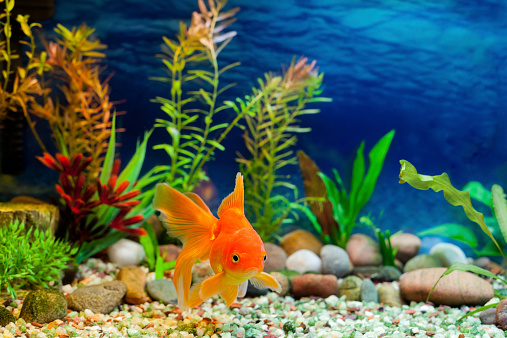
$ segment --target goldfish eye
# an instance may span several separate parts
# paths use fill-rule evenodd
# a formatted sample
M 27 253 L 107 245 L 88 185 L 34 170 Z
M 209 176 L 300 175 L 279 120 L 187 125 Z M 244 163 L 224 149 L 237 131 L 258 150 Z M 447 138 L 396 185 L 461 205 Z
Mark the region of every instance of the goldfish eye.
M 264 255 L 263 260 L 266 261 L 267 257 L 268 256 Z
M 238 254 L 233 254 L 231 257 L 232 261 L 235 263 L 239 262 L 240 257 L 239 256 Z

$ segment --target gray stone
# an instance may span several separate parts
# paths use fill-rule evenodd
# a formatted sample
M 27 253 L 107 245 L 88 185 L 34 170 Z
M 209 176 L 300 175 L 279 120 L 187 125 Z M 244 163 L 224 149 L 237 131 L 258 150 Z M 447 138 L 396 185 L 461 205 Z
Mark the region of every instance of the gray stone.
M 165 304 L 174 304 L 177 300 L 178 296 L 174 285 L 172 281 L 165 279 L 155 279 L 147 284 L 147 290 L 150 297 L 154 300 L 160 301 Z
M 388 282 L 398 280 L 402 273 L 396 267 L 388 266 L 368 266 L 366 267 L 356 267 L 352 270 L 351 274 L 355 275 L 363 279 L 367 278 L 371 279 L 376 282 Z
M 361 301 L 366 302 L 373 302 L 378 303 L 379 299 L 378 297 L 378 293 L 373 282 L 369 279 L 366 279 L 362 281 L 360 289 L 361 297 Z
M 145 254 L 144 250 L 141 244 L 131 240 L 123 238 L 111 245 L 108 249 L 108 257 L 112 263 L 114 263 L 120 266 L 128 266 L 132 265 L 135 266 L 139 265 L 144 258 Z
M 13 314 L 3 306 L 0 306 L 0 327 L 3 327 L 7 325 L 12 322 L 13 323 L 15 323 L 16 320 Z
M 280 247 L 274 244 L 270 243 L 265 243 L 264 246 L 266 253 L 267 258 L 264 267 L 264 271 L 268 272 L 278 270 L 284 269 L 286 264 L 287 256 L 286 252 Z
M 349 274 L 351 270 L 351 263 L 349 257 L 347 253 L 344 249 L 334 245 L 326 245 L 321 248 L 320 256 L 322 260 L 322 269 L 324 274 L 330 274 L 334 275 L 339 278 L 345 276 Z
M 127 287 L 124 282 L 117 280 L 101 284 L 82 287 L 79 288 L 72 293 L 68 295 L 67 299 L 68 307 L 73 310 L 78 311 L 82 311 L 88 309 L 95 313 L 109 314 L 116 306 L 120 304 L 122 299 L 126 293 Z
M 430 249 L 430 255 L 431 255 L 439 259 L 443 267 L 448 267 L 455 263 L 459 263 L 468 264 L 468 261 L 466 256 L 462 249 L 455 245 L 450 243 L 439 243 L 435 245 Z
M 426 254 L 420 254 L 422 255 L 418 255 L 411 259 L 405 264 L 404 268 L 404 272 L 408 272 L 420 269 L 429 268 L 440 267 L 442 266 L 439 259 L 430 255 Z
M 27 322 L 35 322 L 41 324 L 48 323 L 57 319 L 63 319 L 67 314 L 67 305 L 65 297 L 62 292 L 57 290 L 46 289 L 44 290 L 34 290 L 29 293 L 24 300 L 19 317 L 24 319 Z
M 496 308 L 491 308 L 484 310 L 480 313 L 479 317 L 483 325 L 497 325 L 496 312 Z

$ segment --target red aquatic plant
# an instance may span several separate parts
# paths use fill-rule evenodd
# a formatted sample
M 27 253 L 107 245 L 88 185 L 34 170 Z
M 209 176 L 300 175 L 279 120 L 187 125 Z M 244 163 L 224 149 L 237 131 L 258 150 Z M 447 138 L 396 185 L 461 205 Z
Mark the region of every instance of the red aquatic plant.
M 141 194 L 141 190 L 133 190 L 126 192 L 131 183 L 126 180 L 117 185 L 120 164 L 120 160 L 115 161 L 107 184 L 103 184 L 101 179 L 97 177 L 95 182 L 86 184 L 86 167 L 92 162 L 91 156 L 84 158 L 82 154 L 78 154 L 70 158 L 59 153 L 54 157 L 45 152 L 43 157 L 36 157 L 46 166 L 60 173 L 59 183 L 55 187 L 65 203 L 63 214 L 66 222 L 69 226 L 69 234 L 72 241 L 81 243 L 107 235 L 103 228 L 97 228 L 98 224 L 105 223 L 99 217 L 99 209 L 104 205 L 120 210 L 109 224 L 101 224 L 116 230 L 136 235 L 144 235 L 146 230 L 138 228 L 127 228 L 127 226 L 139 223 L 145 219 L 142 215 L 135 215 L 126 219 L 127 214 L 141 201 L 132 199 Z

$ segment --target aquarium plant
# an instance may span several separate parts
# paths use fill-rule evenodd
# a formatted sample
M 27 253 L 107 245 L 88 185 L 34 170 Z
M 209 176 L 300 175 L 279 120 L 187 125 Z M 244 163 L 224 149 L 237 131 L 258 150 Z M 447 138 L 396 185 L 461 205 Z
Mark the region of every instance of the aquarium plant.
M 374 219 L 369 215 L 360 217 L 359 222 L 371 228 L 378 240 L 379 246 L 383 261 L 383 266 L 391 266 L 396 267 L 395 260 L 396 254 L 398 250 L 398 247 L 393 247 L 391 243 L 391 237 L 401 233 L 401 230 L 393 235 L 392 236 L 390 230 L 382 231 L 375 223 Z
M 446 200 L 453 206 L 461 206 L 469 219 L 480 226 L 481 230 L 489 237 L 500 253 L 507 264 L 507 260 L 501 247 L 489 229 L 484 221 L 484 215 L 474 209 L 471 203 L 470 193 L 467 191 L 462 191 L 458 190 L 452 186 L 449 176 L 445 173 L 435 176 L 431 176 L 418 174 L 416 168 L 409 162 L 405 160 L 400 160 L 401 168 L 399 176 L 401 184 L 406 183 L 419 190 L 426 190 L 431 189 L 437 192 L 442 191 Z M 501 187 L 495 184 L 492 189 L 492 195 L 494 211 L 500 228 L 505 240 L 507 240 L 507 201 Z M 442 277 L 451 273 L 456 270 L 474 272 L 498 280 L 507 286 L 507 281 L 487 270 L 471 264 L 453 263 L 442 275 L 432 288 L 428 298 Z M 489 308 L 496 307 L 499 303 L 494 303 L 467 313 L 463 318 Z
M 169 143 L 155 145 L 154 149 L 163 150 L 169 156 L 169 164 L 157 167 L 158 171 L 166 173 L 163 180 L 181 192 L 191 192 L 203 180 L 209 180 L 203 168 L 204 164 L 211 159 L 215 149 L 225 150 L 221 142 L 246 112 L 246 109 L 241 109 L 231 123 L 216 123 L 217 115 L 228 109 L 230 105 L 218 103 L 219 96 L 235 84 L 233 83 L 223 85 L 220 80 L 220 75 L 240 64 L 236 62 L 219 67 L 218 58 L 223 49 L 227 46 L 236 34 L 236 31 L 226 31 L 234 21 L 239 8 L 224 11 L 227 0 L 208 0 L 208 8 L 202 0 L 198 0 L 199 12 L 193 12 L 190 26 L 180 23 L 180 31 L 175 41 L 164 36 L 164 53 L 161 57 L 168 73 L 167 77 L 152 78 L 170 84 L 170 97 L 158 97 L 152 101 L 161 104 L 161 109 L 166 115 L 165 119 L 157 119 L 155 126 L 166 130 L 170 139 Z
M 383 166 L 384 161 L 395 133 L 392 129 L 378 141 L 369 153 L 369 167 L 365 176 L 365 160 L 363 155 L 365 142 L 361 143 L 357 151 L 352 170 L 352 177 L 350 185 L 350 190 L 349 194 L 337 170 L 333 169 L 334 176 L 337 183 L 322 172 L 318 173 L 326 186 L 327 196 L 332 205 L 332 211 L 337 227 L 328 229 L 322 228 L 317 219 L 308 208 L 300 208 L 308 217 L 315 229 L 319 233 L 326 243 L 332 243 L 345 249 L 348 240 L 356 224 L 357 217 L 362 209 L 369 200 L 374 190 L 379 175 Z
M 16 290 L 25 287 L 42 287 L 47 288 L 51 285 L 58 284 L 61 278 L 60 274 L 62 269 L 66 268 L 68 262 L 77 251 L 77 247 L 72 248 L 70 244 L 62 240 L 56 240 L 49 228 L 44 231 L 32 228 L 26 229 L 24 223 L 16 220 L 0 226 L 0 266 L 0 291 L 6 290 L 13 299 L 17 299 Z
M 484 217 L 484 221 L 494 237 L 503 249 L 506 245 L 506 241 L 499 223 L 507 221 L 507 213 L 503 212 L 497 212 L 494 210 L 503 210 L 502 206 L 503 192 L 502 187 L 496 184 L 492 186 L 491 190 L 486 189 L 482 184 L 476 181 L 471 181 L 464 186 L 462 190 L 470 193 L 470 198 L 480 202 L 491 209 L 492 215 Z M 460 224 L 452 223 L 446 223 L 418 232 L 417 236 L 443 236 L 458 241 L 467 245 L 478 257 L 483 256 L 500 256 L 501 254 L 498 249 L 492 241 L 488 241 L 483 248 L 478 249 L 478 239 L 474 232 L 470 228 Z
M 306 104 L 330 100 L 316 97 L 321 94 L 323 73 L 319 73 L 315 67 L 316 61 L 308 62 L 307 58 L 293 59 L 289 66 L 282 75 L 266 73 L 264 79 L 258 78 L 258 87 L 253 87 L 251 95 L 246 96 L 244 100 L 238 100 L 240 106 L 251 106 L 243 125 L 245 142 L 247 151 L 246 155 L 239 154 L 238 162 L 245 181 L 245 202 L 247 207 L 246 211 L 249 219 L 261 237 L 265 242 L 278 231 L 292 209 L 291 204 L 298 199 L 297 187 L 289 181 L 289 176 L 282 173 L 285 166 L 297 164 L 297 159 L 292 148 L 298 143 L 296 134 L 310 132 L 310 128 L 301 127 L 299 118 L 304 115 L 318 113 L 319 109 L 306 109 Z M 239 112 L 239 107 L 234 106 L 235 111 Z M 260 100 L 253 102 L 260 95 Z
M 48 167 L 60 173 L 59 183 L 56 188 L 61 197 L 63 206 L 62 217 L 67 225 L 66 238 L 79 247 L 76 257 L 78 263 L 99 251 L 111 245 L 128 234 L 143 235 L 147 232 L 140 227 L 143 221 L 152 214 L 151 203 L 154 192 L 149 185 L 161 179 L 151 171 L 138 180 L 144 160 L 148 139 L 152 132 L 146 132 L 142 142 L 137 145 L 136 151 L 126 167 L 120 173 L 120 159 L 114 159 L 115 153 L 115 122 L 113 118 L 113 126 L 109 142 L 109 147 L 103 163 L 100 175 L 91 183 L 86 183 L 86 174 L 85 170 L 93 159 L 78 154 L 70 158 L 62 154 L 58 154 L 54 157 L 46 153 L 38 159 Z
M 139 237 L 140 244 L 143 246 L 144 251 L 146 255 L 146 262 L 148 263 L 148 267 L 150 271 L 155 272 L 155 279 L 160 279 L 164 277 L 164 272 L 171 269 L 175 267 L 176 260 L 165 262 L 166 251 L 163 255 L 160 255 L 159 246 L 156 234 L 151 224 L 146 221 L 142 227 L 146 230 L 146 234 Z
M 84 24 L 79 27 L 74 27 L 70 30 L 59 24 L 54 30 L 59 36 L 56 42 L 52 41 L 45 42 L 46 51 L 40 54 L 38 60 L 41 86 L 45 89 L 42 99 L 30 105 L 30 113 L 47 121 L 59 153 L 72 158 L 80 154 L 92 159 L 84 170 L 86 184 L 93 183 L 101 170 L 101 165 L 109 145 L 114 104 L 110 101 L 108 79 L 102 79 L 103 66 L 101 60 L 105 55 L 99 51 L 107 47 L 92 37 L 94 29 L 88 27 Z M 48 152 L 42 144 L 43 151 Z

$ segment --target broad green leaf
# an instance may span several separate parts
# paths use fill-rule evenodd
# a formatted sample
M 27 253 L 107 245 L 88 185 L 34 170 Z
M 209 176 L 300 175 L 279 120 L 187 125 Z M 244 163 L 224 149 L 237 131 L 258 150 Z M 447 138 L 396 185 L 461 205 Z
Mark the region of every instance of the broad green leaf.
M 100 181 L 104 183 L 108 182 L 111 174 L 114 162 L 115 152 L 115 131 L 116 113 L 113 113 L 113 119 L 111 129 L 111 133 L 105 158 L 102 166 L 102 170 L 100 176 L 99 175 Z
M 471 181 L 464 186 L 462 190 L 464 191 L 468 191 L 470 193 L 470 197 L 490 207 L 492 207 L 492 203 L 491 192 L 487 189 L 479 182 L 475 181 Z
M 365 172 L 365 164 L 363 152 L 364 150 L 365 142 L 363 141 L 360 145 L 356 152 L 356 156 L 353 165 L 351 186 L 349 196 L 350 205 L 347 214 L 347 223 L 355 222 L 355 218 L 356 218 L 361 208 L 358 204 L 359 194 L 362 183 L 363 184 Z
M 473 248 L 477 247 L 478 242 L 476 237 L 474 233 L 469 228 L 459 224 L 451 223 L 448 223 L 437 226 L 418 232 L 416 236 L 442 236 L 450 238 L 459 241 L 468 245 Z
M 492 186 L 491 193 L 493 208 L 496 218 L 499 227 L 502 233 L 504 239 L 507 241 L 507 203 L 504 192 L 501 186 L 495 184 Z
M 483 214 L 475 210 L 472 205 L 469 192 L 465 191 L 459 191 L 453 187 L 446 173 L 436 176 L 419 175 L 416 169 L 412 164 L 405 160 L 400 160 L 401 168 L 399 176 L 401 184 L 406 183 L 419 190 L 426 190 L 431 189 L 436 192 L 443 191 L 445 199 L 453 206 L 462 206 L 468 218 L 472 221 L 478 224 L 483 231 L 495 244 L 501 253 L 504 260 L 507 261 L 500 246 L 485 223 Z

